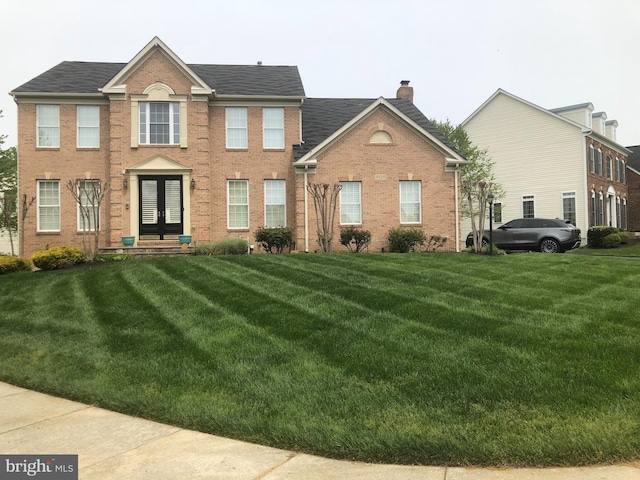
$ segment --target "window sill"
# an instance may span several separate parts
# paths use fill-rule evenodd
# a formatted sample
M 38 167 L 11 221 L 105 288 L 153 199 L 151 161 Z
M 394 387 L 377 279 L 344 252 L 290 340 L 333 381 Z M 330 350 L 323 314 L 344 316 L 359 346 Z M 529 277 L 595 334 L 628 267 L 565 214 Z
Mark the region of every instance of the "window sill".
M 287 150 L 284 148 L 263 148 L 263 152 L 284 152 Z
M 227 146 L 226 151 L 227 152 L 248 152 L 248 148 L 228 148 Z
M 37 230 L 36 235 L 39 236 L 59 235 L 62 233 L 59 231 L 38 231 Z
M 60 147 L 59 146 L 51 147 L 47 147 L 37 146 L 36 149 L 36 151 L 60 151 Z

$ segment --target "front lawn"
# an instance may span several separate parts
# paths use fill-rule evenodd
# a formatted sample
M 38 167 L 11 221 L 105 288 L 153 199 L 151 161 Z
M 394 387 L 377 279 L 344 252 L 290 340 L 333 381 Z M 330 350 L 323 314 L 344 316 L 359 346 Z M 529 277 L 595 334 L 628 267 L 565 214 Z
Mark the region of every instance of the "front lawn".
M 238 439 L 331 457 L 390 463 L 442 465 L 573 465 L 640 460 L 640 264 L 638 260 L 574 255 L 523 254 L 493 257 L 464 254 L 312 254 L 161 258 L 103 264 L 52 272 L 22 273 L 0 276 L 0 380 L 10 383 L 158 421 Z

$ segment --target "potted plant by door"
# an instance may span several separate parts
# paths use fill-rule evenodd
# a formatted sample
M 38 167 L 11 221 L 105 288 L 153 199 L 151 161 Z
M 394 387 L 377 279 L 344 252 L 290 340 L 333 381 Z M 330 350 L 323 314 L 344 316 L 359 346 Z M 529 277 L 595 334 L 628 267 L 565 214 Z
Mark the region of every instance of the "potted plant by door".
M 121 238 L 122 242 L 125 247 L 131 247 L 134 245 L 135 241 L 135 236 L 122 236 Z
M 191 235 L 187 235 L 183 234 L 182 235 L 178 235 L 178 240 L 180 244 L 181 245 L 185 244 L 189 245 L 190 244 L 192 240 L 192 236 Z

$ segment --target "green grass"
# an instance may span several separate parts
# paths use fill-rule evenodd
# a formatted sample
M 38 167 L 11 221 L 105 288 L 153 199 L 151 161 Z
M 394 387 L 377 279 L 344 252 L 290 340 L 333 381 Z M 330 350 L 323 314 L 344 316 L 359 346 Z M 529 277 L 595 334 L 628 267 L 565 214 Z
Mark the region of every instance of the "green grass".
M 639 460 L 640 456 L 640 268 L 639 260 L 578 255 L 517 254 L 492 258 L 467 254 L 418 254 L 316 255 L 312 254 L 161 258 L 99 264 L 62 271 L 0 275 L 0 380 L 150 419 L 233 438 L 331 457 L 390 463 L 445 465 L 576 465 Z

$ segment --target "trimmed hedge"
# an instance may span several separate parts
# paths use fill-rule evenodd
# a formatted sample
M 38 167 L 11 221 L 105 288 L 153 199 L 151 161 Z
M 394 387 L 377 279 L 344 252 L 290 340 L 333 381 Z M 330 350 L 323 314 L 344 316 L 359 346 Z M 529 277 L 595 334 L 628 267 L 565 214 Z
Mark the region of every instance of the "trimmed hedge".
M 197 244 L 195 248 L 195 255 L 223 255 L 246 254 L 249 248 L 247 240 L 239 238 L 231 238 L 212 243 L 207 243 Z
M 32 256 L 31 260 L 36 267 L 42 270 L 52 270 L 69 267 L 75 265 L 81 264 L 86 262 L 86 257 L 84 251 L 77 247 L 53 247 L 45 250 L 37 252 Z
M 259 228 L 254 234 L 256 242 L 258 242 L 263 250 L 268 253 L 282 253 L 284 249 L 293 245 L 293 232 L 291 229 L 282 227 L 274 228 L 269 228 L 265 227 L 263 228 Z
M 627 244 L 629 240 L 629 234 L 615 227 L 603 226 L 596 226 L 588 229 L 587 234 L 587 246 L 591 248 L 613 248 L 618 246 L 621 244 Z M 610 235 L 616 235 L 618 239 L 612 238 L 606 240 Z
M 0 275 L 5 274 L 20 272 L 31 272 L 31 263 L 26 259 L 21 257 L 15 256 L 8 256 L 0 255 Z
M 619 234 L 617 233 L 612 233 L 603 238 L 603 246 L 606 248 L 613 248 L 618 247 L 621 243 L 621 239 Z
M 353 227 L 348 227 L 341 229 L 340 238 L 340 243 L 348 248 L 351 253 L 359 253 L 368 247 L 371 241 L 371 232 L 367 230 L 364 230 Z
M 426 241 L 426 235 L 424 231 L 416 228 L 396 228 L 389 231 L 388 236 L 389 248 L 391 252 L 402 253 L 406 253 L 411 251 L 415 251 L 418 246 L 423 246 Z

